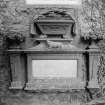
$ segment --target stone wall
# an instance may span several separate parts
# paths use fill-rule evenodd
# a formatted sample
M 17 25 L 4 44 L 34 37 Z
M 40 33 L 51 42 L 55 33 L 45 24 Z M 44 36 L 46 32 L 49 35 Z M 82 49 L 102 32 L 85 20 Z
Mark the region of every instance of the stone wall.
M 88 92 L 84 90 L 79 90 L 77 91 L 75 90 L 63 93 L 58 92 L 56 93 L 40 93 L 32 92 L 21 90 L 9 90 L 8 87 L 9 87 L 11 78 L 10 73 L 9 58 L 7 53 L 6 50 L 8 46 L 5 40 L 5 36 L 11 36 L 11 34 L 9 34 L 9 32 L 20 33 L 24 36 L 27 37 L 29 36 L 29 30 L 30 24 L 32 21 L 33 17 L 49 10 L 57 9 L 61 10 L 65 10 L 69 12 L 67 13 L 71 13 L 71 9 L 67 8 L 62 9 L 61 7 L 57 8 L 48 8 L 50 7 L 44 8 L 34 8 L 34 6 L 31 7 L 26 5 L 24 0 L 0 0 L 0 105 L 68 105 L 72 104 L 73 105 L 80 105 L 85 103 L 91 99 L 89 92 Z M 77 12 L 74 17 L 76 22 L 78 22 L 78 27 L 79 25 L 78 18 L 79 14 L 77 15 L 78 12 Z M 77 31 L 78 35 L 77 37 L 80 37 L 80 30 L 79 27 Z M 83 47 L 84 45 L 79 42 L 81 41 L 76 40 L 75 43 L 80 43 L 80 47 L 81 45 Z M 95 93 L 95 92 L 96 91 L 92 92 Z M 24 46 L 25 48 L 25 45 Z

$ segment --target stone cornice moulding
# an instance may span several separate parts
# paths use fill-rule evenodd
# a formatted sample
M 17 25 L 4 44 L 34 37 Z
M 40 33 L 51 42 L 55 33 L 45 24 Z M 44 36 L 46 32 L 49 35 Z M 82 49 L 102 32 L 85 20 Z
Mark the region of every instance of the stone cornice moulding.
M 47 1 L 43 0 L 37 0 L 39 1 L 35 0 L 25 0 L 25 5 L 29 7 L 40 8 L 54 7 L 65 8 L 81 8 L 82 2 L 82 0 L 45 0 Z
M 81 4 L 81 0 L 37 0 L 39 1 L 35 0 L 26 0 L 26 3 L 31 5 L 36 4 L 34 5 L 38 4 L 41 5 L 39 4 L 43 5 L 50 4 L 48 5 L 57 4 L 59 5 L 60 4 L 63 5 L 61 4 L 65 5 L 65 4 L 69 5 L 67 4 L 72 5 L 80 5 Z

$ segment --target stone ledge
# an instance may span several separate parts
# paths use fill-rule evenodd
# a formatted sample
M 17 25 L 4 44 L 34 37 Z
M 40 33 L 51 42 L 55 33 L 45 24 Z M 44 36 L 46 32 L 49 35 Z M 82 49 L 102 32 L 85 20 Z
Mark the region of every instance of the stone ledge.
M 16 82 L 11 82 L 11 87 L 10 85 L 9 89 L 23 89 L 24 85 L 25 84 L 20 81 L 14 81 Z

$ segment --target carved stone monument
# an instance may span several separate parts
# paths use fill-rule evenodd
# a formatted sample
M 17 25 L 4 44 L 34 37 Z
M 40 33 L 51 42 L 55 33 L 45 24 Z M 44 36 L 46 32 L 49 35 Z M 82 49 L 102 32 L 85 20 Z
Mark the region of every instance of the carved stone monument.
M 85 74 L 82 69 L 84 69 L 82 67 L 84 60 L 82 55 L 83 51 L 83 50 L 76 47 L 77 46 L 72 45 L 73 38 L 75 37 L 75 24 L 76 24 L 72 17 L 69 15 L 64 11 L 60 12 L 61 11 L 49 11 L 45 13 L 36 18 L 35 19 L 31 26 L 31 35 L 34 39 L 35 37 L 35 41 L 37 44 L 26 50 L 28 65 L 27 63 L 28 73 L 28 82 L 25 89 L 31 90 L 35 90 L 39 89 L 43 90 L 44 89 L 50 90 L 52 89 L 59 90 L 63 91 L 67 89 L 82 89 L 85 87 Z M 76 65 L 65 65 L 69 67 L 64 67 L 65 71 L 65 73 L 63 72 L 63 69 L 60 73 L 60 69 L 58 70 L 54 70 L 54 66 L 51 68 L 50 69 L 49 65 L 53 65 L 56 63 L 55 69 L 59 68 L 60 64 L 61 61 L 65 61 L 65 64 L 67 64 L 67 60 L 69 63 L 75 61 L 76 63 Z M 44 65 L 42 69 L 46 71 L 45 72 L 41 71 L 43 72 L 42 77 L 38 76 L 38 77 L 32 76 L 33 72 L 35 73 L 35 70 L 41 69 L 39 71 L 42 70 L 40 67 L 38 69 L 38 65 L 43 65 L 42 63 L 43 59 L 46 63 L 48 60 L 50 64 L 46 64 L 46 68 Z M 67 68 L 68 68 L 69 72 L 67 73 L 71 73 L 69 69 L 72 68 L 74 71 L 74 75 L 76 72 L 76 76 L 74 77 L 66 76 L 67 72 Z M 39 64 L 34 63 L 36 65 L 33 65 L 33 61 L 34 62 L 37 62 L 40 61 Z M 47 71 L 47 67 L 49 67 L 49 71 Z M 41 73 L 38 73 L 38 71 L 36 72 L 41 75 Z M 52 72 L 52 75 L 49 73 Z M 62 81 L 62 84 L 59 82 Z M 77 84 L 77 83 L 79 83 L 78 87 Z M 33 66 L 34 68 L 32 68 L 32 64 Z M 58 76 L 55 74 L 59 74 Z M 63 75 L 62 72 L 64 73 Z
M 10 54 L 11 61 L 12 77 L 11 87 L 9 88 L 16 89 L 21 89 L 23 88 L 27 90 L 45 90 L 43 89 L 52 90 L 58 90 L 62 91 L 72 89 L 84 89 L 86 84 L 86 71 L 84 67 L 85 66 L 84 62 L 84 58 L 83 54 L 84 52 L 82 49 L 78 48 L 72 44 L 73 40 L 76 36 L 75 29 L 76 24 L 74 20 L 70 15 L 65 12 L 67 11 L 59 11 L 55 10 L 53 11 L 49 11 L 40 15 L 39 16 L 34 18 L 30 28 L 30 36 L 29 40 L 31 40 L 32 46 L 28 48 L 24 49 L 9 50 Z M 73 74 L 69 74 L 67 73 L 72 73 L 76 76 L 70 76 Z M 63 66 L 60 70 L 59 66 L 61 65 Z M 37 73 L 40 76 L 36 76 Z M 18 62 L 13 62 L 14 60 Z M 40 70 L 42 71 L 40 74 Z M 46 63 L 46 66 L 42 66 L 45 65 Z M 64 65 L 62 63 L 63 61 Z M 45 61 L 44 63 L 42 62 Z M 70 64 L 67 63 L 69 62 Z M 62 85 L 61 83 L 62 80 Z

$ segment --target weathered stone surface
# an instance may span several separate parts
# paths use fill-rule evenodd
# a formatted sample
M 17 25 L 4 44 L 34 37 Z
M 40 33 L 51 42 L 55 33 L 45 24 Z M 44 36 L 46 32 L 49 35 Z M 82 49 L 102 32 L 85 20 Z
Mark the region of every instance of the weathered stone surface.
M 89 94 L 85 91 L 83 90 L 78 92 L 56 93 L 35 93 L 28 92 L 21 90 L 9 90 L 8 87 L 10 84 L 10 80 L 11 80 L 10 76 L 9 59 L 6 53 L 4 53 L 4 48 L 5 48 L 4 44 L 6 44 L 4 41 L 3 37 L 10 31 L 22 33 L 22 35 L 26 36 L 27 38 L 29 35 L 29 28 L 30 24 L 34 18 L 32 17 L 36 17 L 40 14 L 50 10 L 56 10 L 65 11 L 65 10 L 71 15 L 72 15 L 76 22 L 78 22 L 78 21 L 83 23 L 82 19 L 85 17 L 82 18 L 83 14 L 78 16 L 76 12 L 74 12 L 69 8 L 48 8 L 41 8 L 27 7 L 24 0 L 0 0 L 0 105 L 85 105 L 83 104 L 90 100 L 89 98 Z M 86 25 L 82 27 L 83 29 L 86 28 L 85 31 L 87 30 L 87 24 L 84 24 Z M 78 25 L 77 32 L 77 33 L 80 32 L 80 28 Z M 93 95 L 97 92 L 95 91 L 96 92 L 91 92 Z M 74 41 L 77 43 L 80 41 Z M 77 20 L 80 19 L 82 20 Z M 77 37 L 79 37 L 78 35 Z M 76 14 L 73 14 L 74 13 Z M 78 24 L 79 26 L 79 23 Z

